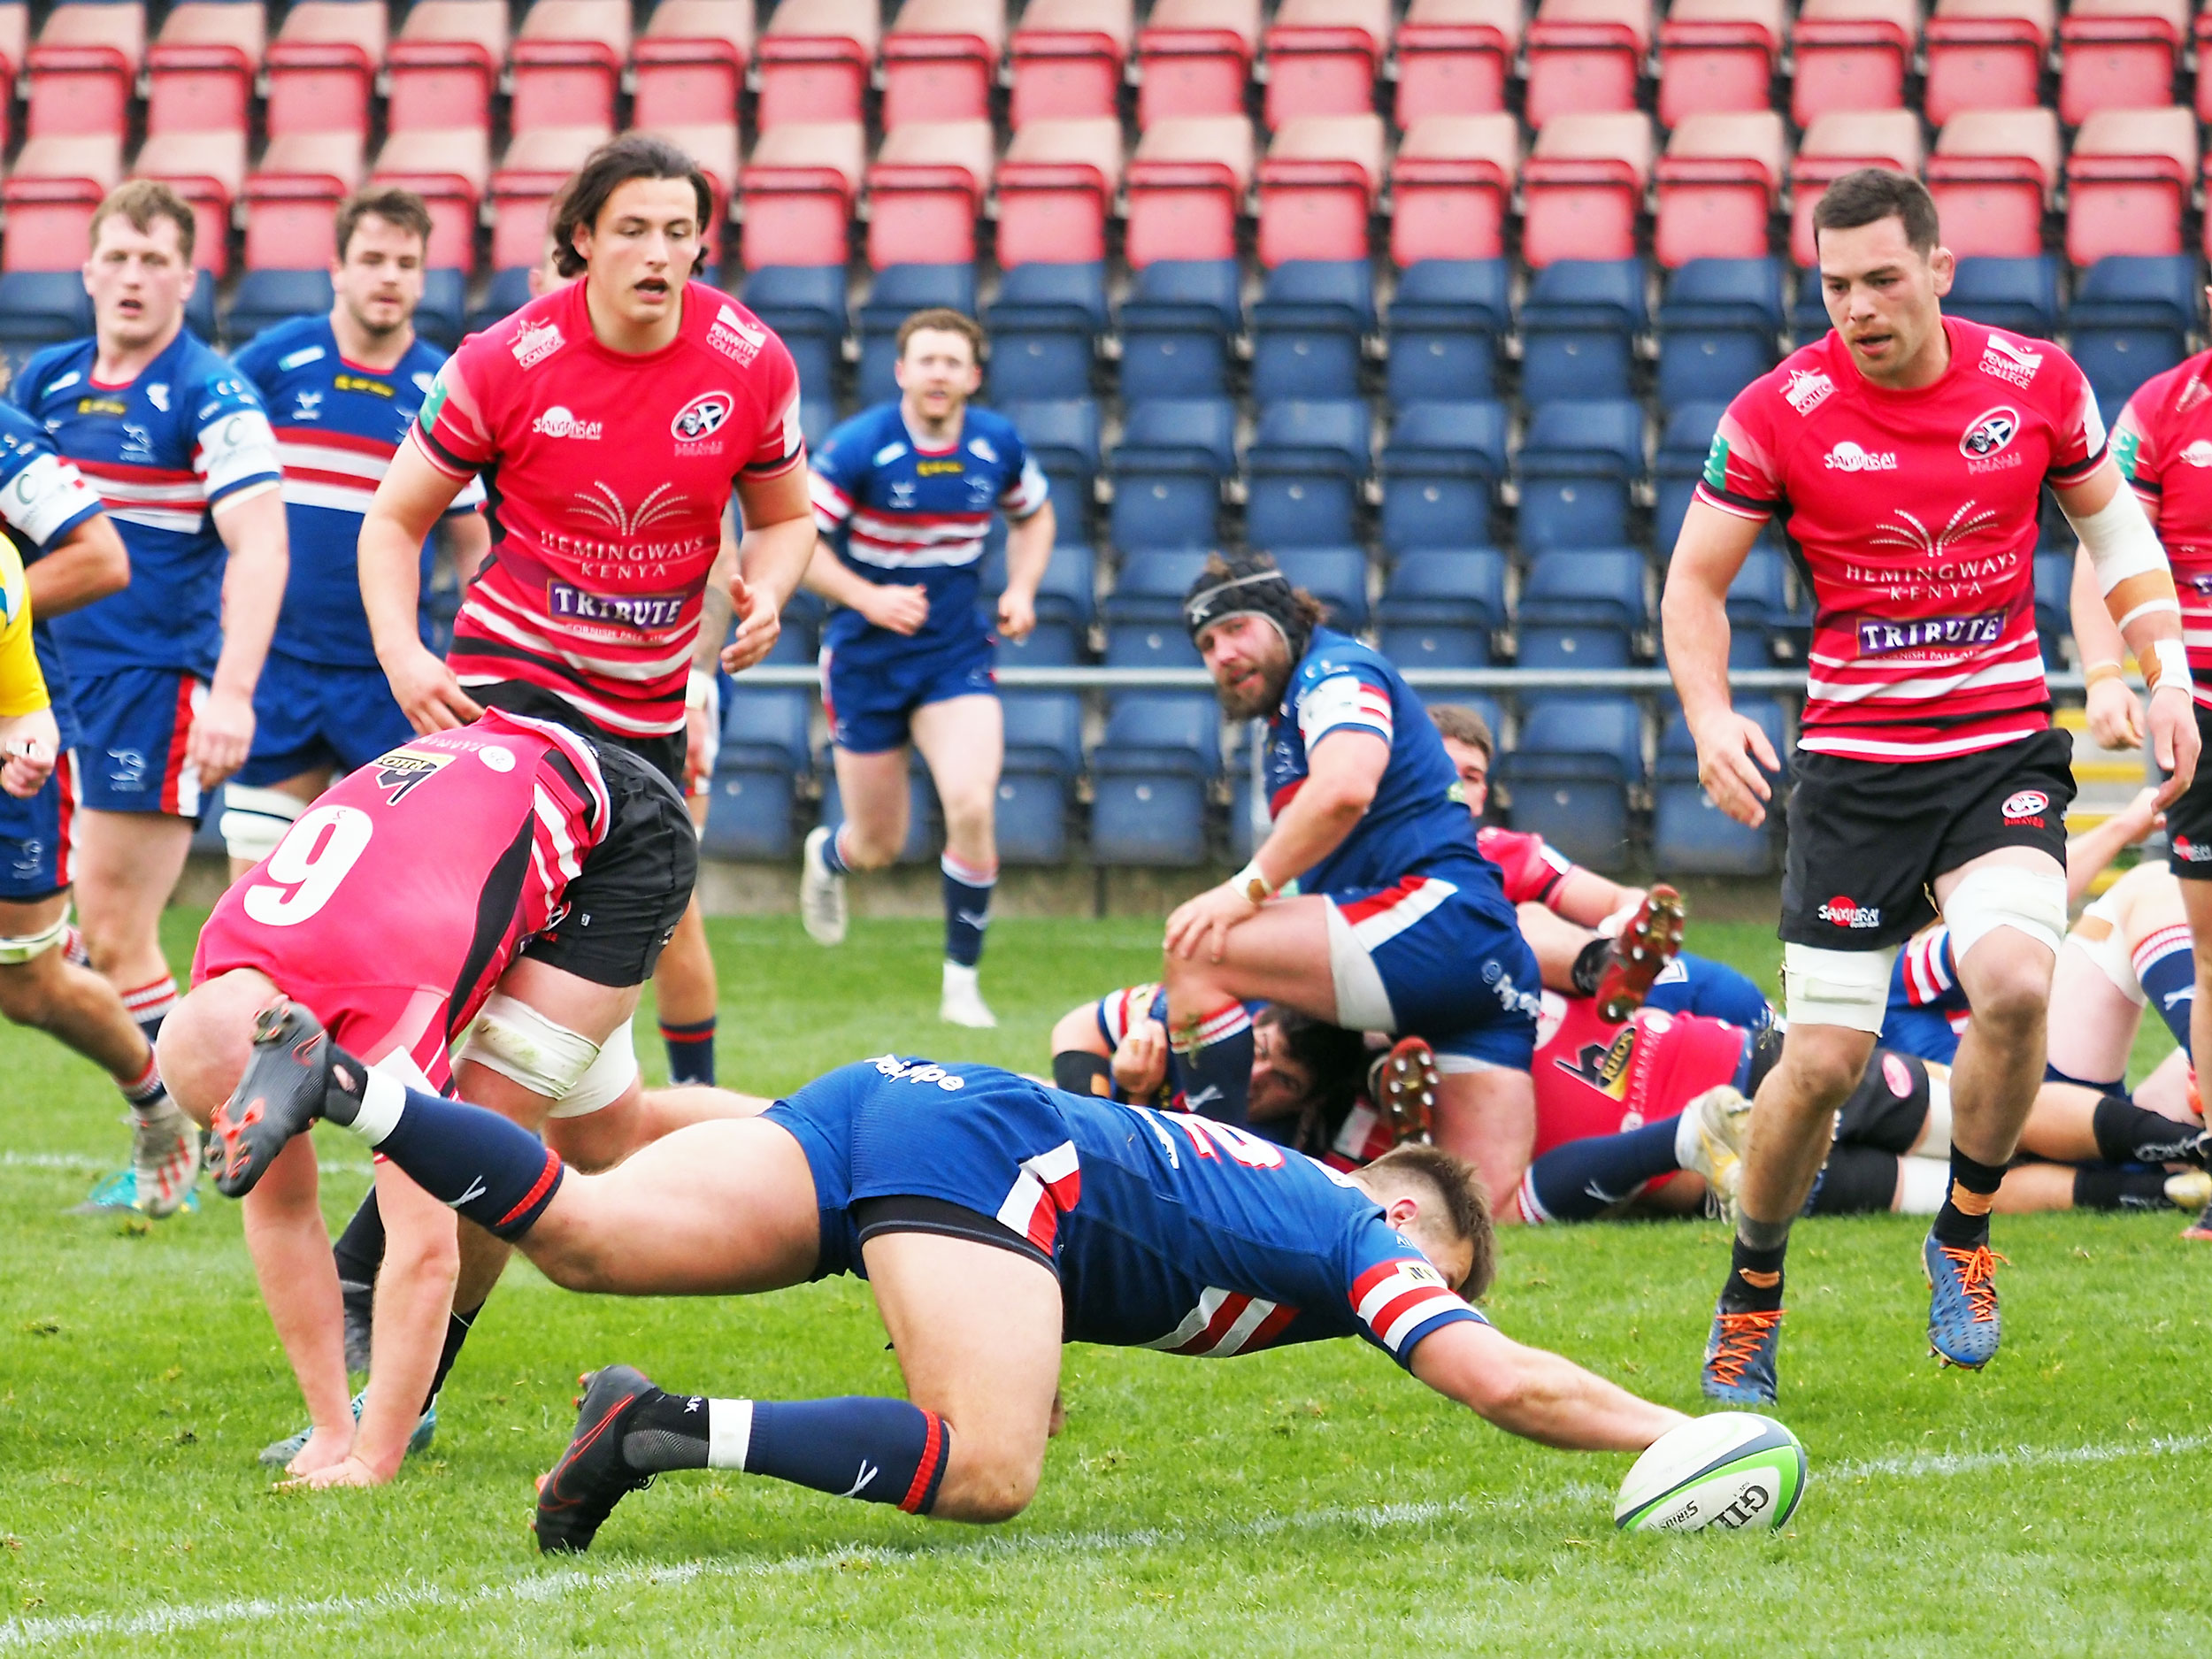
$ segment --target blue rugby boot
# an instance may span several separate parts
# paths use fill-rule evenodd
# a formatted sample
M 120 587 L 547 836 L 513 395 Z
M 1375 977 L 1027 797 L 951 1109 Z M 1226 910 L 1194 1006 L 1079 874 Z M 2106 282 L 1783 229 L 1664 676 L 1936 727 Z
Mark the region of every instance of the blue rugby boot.
M 1994 1274 L 1996 1265 L 2008 1260 L 1990 1249 L 1986 1243 L 1970 1249 L 1942 1244 L 1932 1232 L 1924 1244 L 1924 1263 L 1932 1292 L 1928 1333 L 1932 1349 L 1941 1363 L 1978 1371 L 1994 1356 L 2000 1344 L 2001 1324 Z
M 1777 1367 L 1783 1310 L 1729 1311 L 1717 1306 L 1704 1356 L 1701 1385 L 1704 1396 L 1744 1409 L 1772 1406 L 1777 1401 Z

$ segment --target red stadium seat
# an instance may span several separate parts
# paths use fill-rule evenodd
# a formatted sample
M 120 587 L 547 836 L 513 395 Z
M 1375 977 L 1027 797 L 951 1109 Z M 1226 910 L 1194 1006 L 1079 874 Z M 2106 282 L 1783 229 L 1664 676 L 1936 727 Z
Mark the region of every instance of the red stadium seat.
M 865 179 L 871 201 L 866 257 L 874 270 L 902 264 L 969 264 L 976 258 L 975 225 L 992 185 L 995 158 L 995 134 L 988 120 L 909 123 L 889 130 Z
M 271 142 L 259 166 L 247 177 L 243 189 L 248 209 L 244 260 L 249 269 L 311 270 L 326 267 L 334 257 L 334 220 L 337 204 L 361 183 L 365 170 L 361 136 L 349 133 L 305 133 L 288 135 Z
M 1138 269 L 1161 259 L 1220 260 L 1238 257 L 1237 225 L 1256 172 L 1255 140 L 1249 119 L 1240 114 L 1229 116 L 1164 118 L 1142 134 L 1127 171 L 1128 218 L 1125 253 L 1130 265 Z
M 29 7 L 17 0 L 0 4 L 0 150 L 4 150 L 12 142 L 14 84 L 27 60 L 29 35 Z
M 1399 70 L 1394 113 L 1397 125 L 1405 131 L 1427 116 L 1438 114 L 1487 114 L 1503 111 L 1505 80 L 1519 44 L 1522 25 L 1521 0 L 1413 0 L 1398 30 L 1395 45 Z
M 1786 31 L 1782 0 L 1677 0 L 1660 28 L 1658 111 L 1661 126 L 1671 127 L 1689 115 L 1702 112 L 1747 112 L 1770 108 L 1771 79 Z
M 997 259 L 1002 267 L 1031 263 L 1078 263 L 1101 261 L 1107 257 L 1105 223 L 1118 192 L 1123 168 L 1120 122 L 1110 116 L 1055 120 L 1037 119 L 1018 129 L 998 170 Z
M 633 49 L 635 123 L 641 127 L 734 122 L 754 40 L 754 0 L 661 0 Z
M 495 271 L 537 265 L 543 256 L 549 205 L 563 186 L 590 153 L 611 134 L 607 127 L 588 126 L 534 127 L 515 134 L 488 182 L 493 208 L 491 264 Z
M 353 0 L 298 0 L 289 8 L 266 57 L 268 84 L 267 123 L 270 138 L 312 131 L 348 131 L 367 134 L 373 81 L 383 64 L 388 46 L 385 7 Z
M 1526 34 L 1527 74 L 1525 119 L 1540 131 L 1557 114 L 1631 111 L 1636 107 L 1637 91 L 1653 35 L 1650 0 L 1542 0 Z
M 1518 123 L 1507 112 L 1487 114 L 1426 116 L 1405 133 L 1392 165 L 1392 260 L 1402 268 L 1426 259 L 1472 260 L 1502 257 L 1504 252 L 1503 224 L 1521 160 Z
M 1262 265 L 1270 269 L 1287 260 L 1359 260 L 1369 257 L 1369 222 L 1385 180 L 1387 134 L 1381 116 L 1371 114 L 1302 117 L 1288 121 L 1277 132 L 1259 168 L 1258 256 Z
M 1809 127 L 1819 115 L 1833 111 L 1864 111 L 1901 107 L 1905 73 L 1913 56 L 1921 24 L 1917 0 L 1804 0 L 1792 36 L 1795 72 L 1791 119 L 1801 127 Z
M 630 6 L 627 0 L 534 0 L 512 45 L 511 128 L 516 132 L 540 126 L 613 125 L 622 72 L 630 52 Z
M 1786 176 L 1787 136 L 1781 114 L 1770 111 L 1687 115 L 1673 131 L 1664 155 L 1656 162 L 1654 252 L 1662 265 L 1671 269 L 1699 257 L 1763 257 L 1770 252 L 1768 227 Z
M 65 271 L 80 267 L 88 257 L 89 220 L 103 197 L 122 177 L 122 141 L 119 133 L 34 137 L 25 144 L 0 193 L 7 217 L 7 234 L 0 250 L 0 271 Z
M 1033 119 L 1113 116 L 1118 113 L 1118 94 L 1134 28 L 1132 0 L 1033 0 L 1023 10 L 1011 41 L 1012 88 L 1010 110 L 1011 126 L 1018 130 Z
M 2198 14 L 2193 28 L 2200 65 L 2212 58 L 2212 7 Z M 2197 75 L 2195 105 L 2200 122 L 2212 122 L 2212 73 L 2200 73 Z
M 1793 211 L 1790 257 L 1796 266 L 1809 269 L 1818 263 L 1811 215 L 1828 184 L 1847 173 L 1869 165 L 1882 165 L 1917 176 L 1924 164 L 1924 143 L 1919 119 L 1913 112 L 1902 109 L 1874 111 L 1839 111 L 1822 116 L 1806 130 L 1791 169 Z
M 1939 127 L 1958 111 L 1973 109 L 2029 108 L 2039 102 L 2040 76 L 2055 23 L 2051 0 L 1939 0 L 1925 30 L 1927 71 L 1923 109 L 1928 119 Z
M 2099 110 L 2162 108 L 2171 102 L 2175 69 L 2191 28 L 2189 0 L 2075 0 L 2058 29 L 2061 42 L 2060 117 L 2067 126 L 2079 126 Z
M 2182 217 L 2199 172 L 2200 140 L 2193 111 L 2184 106 L 2147 111 L 2107 110 L 2092 115 L 2080 127 L 2065 171 L 2068 186 L 2066 250 L 2070 262 L 2085 267 L 2108 257 L 2173 255 L 2184 250 Z
M 672 142 L 697 162 L 710 182 L 712 202 L 705 230 L 710 265 L 718 266 L 723 256 L 729 204 L 742 175 L 741 136 L 734 119 L 719 123 L 664 124 L 641 127 Z
M 880 17 L 877 0 L 806 0 L 806 4 L 779 5 L 759 40 L 757 54 L 759 79 L 758 129 L 763 133 L 787 121 L 834 124 L 864 119 L 864 100 L 879 42 Z
M 1003 51 L 1006 8 L 1002 0 L 905 0 L 883 42 L 883 122 L 887 128 L 914 121 L 955 121 L 989 119 L 991 93 Z
M 417 128 L 392 134 L 379 154 L 370 176 L 374 183 L 403 187 L 422 196 L 432 216 L 432 230 L 426 258 L 426 267 L 472 273 L 476 265 L 474 230 L 491 172 L 488 134 L 484 129 L 469 127 L 442 130 Z
M 171 9 L 149 54 L 150 90 L 147 111 L 147 133 L 247 132 L 252 88 L 265 48 L 264 15 L 259 6 L 234 0 L 184 0 Z
M 1360 114 L 1374 111 L 1377 78 L 1392 38 L 1390 0 L 1283 0 L 1264 37 L 1268 70 L 1264 115 L 1271 130 L 1299 116 Z
M 1141 76 L 1138 107 L 1140 128 L 1147 131 L 1160 119 L 1181 117 L 1241 114 L 1260 34 L 1260 0 L 1157 0 L 1137 42 Z
M 2046 107 L 2025 111 L 1970 111 L 1959 114 L 1942 130 L 1927 166 L 1927 182 L 1939 211 L 1944 244 L 1961 256 L 2029 257 L 2043 251 L 2042 222 L 2060 178 L 2061 144 L 2056 114 Z
M 1563 114 L 1545 127 L 1521 173 L 1525 208 L 1522 257 L 1532 267 L 1563 259 L 1618 260 L 1637 255 L 1636 224 L 1652 165 L 1655 146 L 1650 116 L 1640 111 Z
M 28 53 L 29 97 L 25 131 L 32 137 L 126 133 L 128 128 L 133 87 L 145 50 L 145 18 L 138 4 L 74 3 L 54 7 Z
M 228 237 L 233 205 L 242 194 L 247 170 L 247 134 L 242 128 L 225 131 L 179 132 L 149 136 L 132 169 L 134 176 L 158 179 L 171 185 L 192 206 L 196 222 L 195 264 L 219 281 L 229 274 Z
M 748 271 L 771 265 L 842 266 L 849 257 L 849 228 L 866 166 L 866 131 L 859 121 L 845 122 L 787 122 L 761 132 L 741 178 L 744 213 L 741 261 Z
M 388 126 L 393 132 L 411 127 L 439 129 L 490 127 L 490 99 L 508 50 L 506 0 L 417 0 L 388 51 Z

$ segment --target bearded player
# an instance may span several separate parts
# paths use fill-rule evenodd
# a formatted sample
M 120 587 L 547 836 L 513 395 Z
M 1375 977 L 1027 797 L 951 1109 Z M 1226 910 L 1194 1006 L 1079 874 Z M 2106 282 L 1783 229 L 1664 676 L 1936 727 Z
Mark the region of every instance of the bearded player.
M 2159 760 L 2176 768 L 2168 799 L 2187 788 L 2199 749 L 2177 603 L 2158 540 L 2109 458 L 2093 392 L 2059 348 L 1941 314 L 1955 268 L 1925 187 L 1905 175 L 1870 167 L 1835 181 L 1815 211 L 1824 290 L 1834 330 L 1740 393 L 1724 417 L 1671 563 L 1663 610 L 1665 650 L 1710 795 L 1738 822 L 1762 824 L 1778 760 L 1761 729 L 1729 703 L 1727 588 L 1770 518 L 1786 512 L 1811 572 L 1817 609 L 1790 820 L 1781 926 L 1789 1033 L 1755 1105 L 1732 1262 L 1706 1348 L 1707 1394 L 1746 1405 L 1774 1401 L 1787 1237 L 1827 1148 L 1832 1114 L 1862 1079 L 1885 1013 L 1893 953 L 1939 907 L 1951 926 L 1962 980 L 1977 1011 L 1955 1071 L 1950 1189 L 1921 1252 L 1932 1288 L 1928 1340 L 1941 1362 L 1978 1369 L 1995 1356 L 2001 1330 L 1988 1215 L 2043 1073 L 2050 977 L 2067 921 L 2062 814 L 2073 794 L 2070 738 L 2053 729 L 2033 618 L 2032 568 L 2041 489 L 2048 484 L 2089 550 L 2104 602 L 2139 659 L 2158 671 L 2150 724 Z

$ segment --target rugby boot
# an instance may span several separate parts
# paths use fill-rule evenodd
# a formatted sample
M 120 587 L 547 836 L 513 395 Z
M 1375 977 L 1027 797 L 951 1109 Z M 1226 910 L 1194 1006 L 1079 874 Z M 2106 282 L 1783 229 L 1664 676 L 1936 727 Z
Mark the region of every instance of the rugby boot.
M 981 998 L 976 968 L 948 961 L 943 965 L 940 1020 L 972 1029 L 993 1029 L 998 1025 L 995 1016 Z
M 341 1279 L 340 1283 L 343 1319 L 343 1346 L 345 1363 L 349 1372 L 359 1374 L 369 1371 L 373 1345 L 374 1284 Z
M 1735 1406 L 1753 1409 L 1774 1405 L 1777 1399 L 1777 1362 L 1783 1310 L 1733 1311 L 1717 1307 L 1703 1361 L 1701 1386 L 1704 1396 Z
M 1686 1106 L 1676 1121 L 1675 1148 L 1679 1167 L 1701 1175 L 1722 1217 L 1733 1229 L 1742 1171 L 1742 1149 L 1751 1107 L 1750 1102 L 1733 1087 L 1723 1084 L 1702 1093 Z
M 1685 902 L 1677 890 L 1663 883 L 1654 885 L 1617 939 L 1596 992 L 1599 1015 L 1609 1023 L 1624 1022 L 1640 1006 L 1659 975 L 1679 951 L 1686 918 Z
M 201 1171 L 200 1133 L 182 1110 L 164 1092 L 142 1118 L 134 1111 L 133 1171 L 135 1180 L 131 1207 L 157 1219 L 175 1214 L 188 1200 Z
M 2182 1237 L 2197 1240 L 2212 1239 L 2212 1172 L 2201 1168 L 2192 1168 L 2170 1176 L 2164 1183 L 2164 1192 L 2168 1201 L 2178 1209 L 2199 1210 L 2198 1217 L 2183 1233 Z
M 341 1055 L 314 1016 L 301 1004 L 279 997 L 257 1013 L 249 1061 L 235 1090 L 212 1117 L 210 1162 L 219 1192 L 235 1199 L 249 1193 L 289 1141 L 324 1115 L 334 1065 L 358 1064 Z
M 800 897 L 802 923 L 809 937 L 823 946 L 841 945 L 847 933 L 848 918 L 845 877 L 829 871 L 823 855 L 834 832 L 829 826 L 818 826 L 804 839 Z
M 1930 1281 L 1932 1296 L 1928 1332 L 1932 1350 L 1942 1364 L 1978 1371 L 1993 1357 L 2000 1345 L 2001 1324 L 1994 1274 L 1996 1265 L 2008 1260 L 1990 1249 L 1986 1244 L 1970 1249 L 1941 1244 L 1932 1232 L 1924 1244 L 1924 1267 Z
M 541 1554 L 588 1551 L 598 1530 L 623 1496 L 649 1486 L 655 1477 L 632 1470 L 624 1456 L 622 1423 L 655 1386 L 636 1369 L 618 1364 L 579 1378 L 586 1391 L 578 1401 L 579 1417 L 572 1439 L 551 1471 L 537 1481 L 537 1504 L 532 1525 Z
M 2180 1235 L 2185 1240 L 2212 1240 L 2212 1192 L 2207 1192 L 2207 1201 L 2196 1218 Z M 2192 1175 L 2200 1175 L 2203 1171 L 2187 1171 L 2170 1179 L 2167 1185 L 2167 1193 L 2179 1202 L 2183 1201 L 2176 1195 L 2176 1184 L 2187 1182 Z
M 1368 1071 L 1369 1102 L 1388 1133 L 1393 1145 L 1429 1140 L 1440 1076 L 1432 1048 L 1417 1035 L 1400 1039 L 1386 1054 L 1378 1057 Z
M 311 1425 L 263 1448 L 257 1455 L 258 1463 L 282 1468 L 287 1466 L 305 1446 L 312 1432 Z M 423 1413 L 406 1444 L 404 1455 L 412 1456 L 427 1448 L 434 1440 L 437 1423 L 434 1398 Z M 366 1391 L 355 1394 L 350 1402 L 352 1415 L 357 1425 L 361 1417 Z

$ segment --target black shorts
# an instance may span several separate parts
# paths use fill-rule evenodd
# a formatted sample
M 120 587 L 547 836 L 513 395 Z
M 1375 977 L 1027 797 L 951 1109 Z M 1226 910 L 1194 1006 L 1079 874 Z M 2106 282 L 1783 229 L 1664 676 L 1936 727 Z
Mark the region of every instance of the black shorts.
M 1779 933 L 1784 941 L 1847 951 L 1876 950 L 1900 944 L 1937 915 L 1931 888 L 1936 878 L 2001 847 L 2031 847 L 2045 852 L 2064 868 L 2065 811 L 2074 795 L 2071 734 L 2054 728 L 1998 747 L 1952 757 L 1916 762 L 1868 762 L 1802 751 L 1793 757 L 1796 778 L 1787 808 L 1788 835 Z
M 559 724 L 593 740 L 599 747 L 613 746 L 641 757 L 683 793 L 687 741 L 685 730 L 661 735 L 640 736 L 612 732 L 597 724 L 565 699 L 546 688 L 526 681 L 511 680 L 465 688 L 470 697 L 485 707 Z
M 565 909 L 556 924 L 526 943 L 521 954 L 598 984 L 626 988 L 649 979 L 664 949 L 688 904 L 697 872 L 698 839 L 682 796 L 657 769 L 628 748 L 585 734 L 598 757 L 612 810 L 607 833 L 589 852 L 565 892 Z
M 1834 1135 L 1837 1142 L 1869 1146 L 1900 1156 L 1909 1153 L 1925 1126 L 1931 1102 L 1931 1079 L 1926 1060 L 1890 1049 L 1878 1048 L 1869 1058 L 1860 1083 L 1839 1110 Z
M 2212 880 L 2212 765 L 2200 759 L 2200 769 L 2188 791 L 2166 810 L 2170 868 L 2177 878 L 2188 880 Z M 2194 709 L 2200 741 L 2212 744 L 2212 712 L 2200 704 Z

